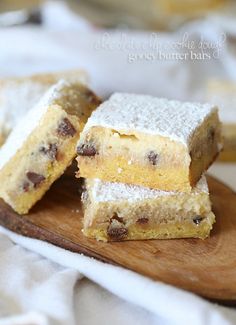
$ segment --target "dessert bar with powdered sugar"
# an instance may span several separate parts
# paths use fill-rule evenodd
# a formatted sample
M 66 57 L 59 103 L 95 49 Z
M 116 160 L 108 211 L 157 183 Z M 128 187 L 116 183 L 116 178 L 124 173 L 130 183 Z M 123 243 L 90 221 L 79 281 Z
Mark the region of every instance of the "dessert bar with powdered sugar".
M 210 166 L 222 148 L 221 127 L 219 120 L 217 107 L 209 104 L 192 103 L 153 97 L 146 95 L 140 95 L 121 93 L 116 93 L 98 107 L 87 121 L 77 146 L 79 172 L 77 177 L 96 178 L 110 182 L 120 182 L 168 191 L 191 192 L 192 188 L 196 185 L 204 171 Z
M 51 185 L 65 170 L 71 163 L 76 154 L 75 147 L 80 135 L 80 133 L 84 126 L 93 109 L 97 107 L 100 102 L 99 98 L 90 90 L 82 84 L 77 82 L 70 82 L 61 80 L 50 88 L 42 98 L 24 117 L 17 125 L 11 133 L 7 140 L 0 150 L 0 197 L 4 199 L 14 210 L 21 214 L 27 213 L 32 206 L 41 198 Z
M 166 192 L 128 184 L 104 182 L 98 179 L 87 179 L 85 185 L 86 189 L 82 196 L 84 211 L 84 226 L 83 233 L 87 236 L 103 241 L 131 240 L 154 239 L 183 238 L 191 237 L 196 238 L 206 238 L 209 234 L 216 217 L 211 210 L 208 187 L 204 175 L 193 190 L 189 193 L 182 193 L 170 191 Z

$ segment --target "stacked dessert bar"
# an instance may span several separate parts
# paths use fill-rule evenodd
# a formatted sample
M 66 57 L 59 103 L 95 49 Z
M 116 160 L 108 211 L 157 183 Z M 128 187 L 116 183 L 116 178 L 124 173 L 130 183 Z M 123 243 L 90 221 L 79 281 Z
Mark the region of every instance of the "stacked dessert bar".
M 209 234 L 216 217 L 211 210 L 208 187 L 204 173 L 216 158 L 222 147 L 221 132 L 221 125 L 219 121 L 217 108 L 211 104 L 185 103 L 143 95 L 138 95 L 117 93 L 97 108 L 88 119 L 77 146 L 77 158 L 79 170 L 77 176 L 85 178 L 85 190 L 82 196 L 84 211 L 84 235 L 104 241 L 167 238 L 182 238 L 187 237 L 206 238 Z

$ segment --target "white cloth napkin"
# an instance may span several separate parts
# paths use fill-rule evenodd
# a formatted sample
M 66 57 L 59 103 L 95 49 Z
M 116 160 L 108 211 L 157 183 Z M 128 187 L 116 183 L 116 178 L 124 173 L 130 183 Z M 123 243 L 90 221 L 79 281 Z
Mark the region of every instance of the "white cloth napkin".
M 215 325 L 234 324 L 236 320 L 236 310 L 210 303 L 194 295 L 158 282 L 154 282 L 131 271 L 105 264 L 81 255 L 72 253 L 40 241 L 19 236 L 0 227 L 0 325 L 39 324 L 114 324 L 164 324 L 197 324 Z M 59 70 L 81 66 L 90 72 L 92 85 L 103 97 L 115 91 L 124 91 L 137 92 L 182 99 L 200 100 L 204 98 L 205 81 L 211 76 L 220 76 L 236 80 L 236 63 L 231 43 L 224 42 L 220 50 L 219 58 L 213 59 L 215 49 L 210 49 L 205 52 L 211 56 L 211 60 L 152 60 L 153 46 L 151 39 L 156 36 L 159 45 L 172 44 L 187 38 L 199 44 L 201 37 L 210 42 L 220 41 L 221 34 L 226 32 L 235 38 L 236 23 L 231 18 L 216 20 L 215 16 L 206 21 L 199 21 L 187 25 L 174 34 L 161 33 L 155 34 L 140 32 L 101 31 L 97 30 L 82 19 L 77 18 L 63 4 L 51 2 L 44 6 L 45 24 L 44 28 L 34 27 L 9 28 L 0 30 L 0 76 L 23 75 L 41 71 Z M 236 165 L 216 164 L 211 168 L 211 172 L 236 189 L 236 182 L 232 177 L 236 171 Z M 183 47 L 179 50 L 167 49 L 169 53 L 192 53 Z M 202 53 L 201 48 L 195 48 L 194 53 Z M 134 49 L 134 43 L 140 48 Z
M 72 290 L 76 280 L 81 273 L 91 280 L 97 283 L 119 297 L 144 309 L 149 312 L 147 317 L 157 321 L 162 319 L 161 324 L 182 324 L 189 323 L 194 325 L 201 324 L 230 324 L 229 317 L 236 317 L 235 311 L 225 313 L 224 307 L 219 307 L 191 294 L 164 284 L 156 282 L 125 269 L 105 264 L 84 256 L 66 251 L 62 249 L 41 241 L 25 238 L 1 228 L 1 233 L 7 235 L 15 242 L 27 249 L 32 250 L 56 263 L 63 265 L 66 269 L 60 267 L 31 253 L 11 244 L 6 238 L 1 238 L 4 251 L 1 255 L 1 260 L 0 268 L 6 270 L 5 276 L 1 277 L 0 286 L 1 292 L 8 297 L 10 303 L 9 312 L 13 312 L 29 310 L 35 315 L 35 321 L 37 321 L 36 315 L 46 315 L 58 320 L 63 324 L 72 324 L 72 306 Z M 89 304 L 91 308 L 90 312 L 95 313 L 101 312 L 97 305 L 93 303 L 93 296 L 89 295 L 84 303 Z M 109 300 L 103 308 L 102 320 L 105 321 L 110 310 Z M 100 318 L 97 323 L 102 323 Z

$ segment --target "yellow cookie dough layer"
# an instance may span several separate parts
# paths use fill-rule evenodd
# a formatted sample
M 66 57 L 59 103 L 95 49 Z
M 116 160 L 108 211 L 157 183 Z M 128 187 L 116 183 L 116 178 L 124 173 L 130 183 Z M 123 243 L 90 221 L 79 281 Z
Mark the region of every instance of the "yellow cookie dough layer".
M 118 241 L 125 240 L 137 240 L 160 239 L 168 239 L 191 238 L 195 238 L 204 239 L 208 237 L 213 224 L 215 219 L 214 213 L 210 213 L 205 221 L 201 225 L 197 226 L 189 222 L 165 224 L 154 227 L 150 226 L 131 226 L 128 228 L 128 232 L 127 236 L 123 239 L 118 239 Z M 106 229 L 84 229 L 83 233 L 86 237 L 93 238 L 99 241 L 105 241 L 103 242 L 111 241 L 115 241 L 115 239 L 108 238 L 107 231 Z
M 75 156 L 75 146 L 86 121 L 93 109 L 97 106 L 100 101 L 88 88 L 79 83 L 69 83 L 62 80 L 50 89 L 42 99 L 25 117 L 16 127 L 0 151 L 0 197 L 4 199 L 14 210 L 21 214 L 27 213 L 32 206 L 41 198 L 51 185 L 64 171 L 70 164 Z
M 84 227 L 83 231 L 84 235 L 102 241 L 140 240 L 145 239 L 196 238 L 206 238 L 209 234 L 216 217 L 211 210 L 211 205 L 206 181 L 204 176 L 190 193 L 165 192 L 142 187 L 118 183 L 112 183 L 104 182 L 98 179 L 94 180 L 86 179 L 86 190 L 82 196 L 84 211 Z

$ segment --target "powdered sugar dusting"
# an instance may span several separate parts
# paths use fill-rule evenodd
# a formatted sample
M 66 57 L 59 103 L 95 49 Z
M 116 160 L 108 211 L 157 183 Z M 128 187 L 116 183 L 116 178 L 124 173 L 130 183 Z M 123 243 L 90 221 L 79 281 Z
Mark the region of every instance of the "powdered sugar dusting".
M 0 150 L 0 169 L 10 160 L 21 147 L 31 133 L 37 126 L 40 120 L 47 110 L 49 105 L 51 105 L 61 96 L 60 93 L 64 87 L 69 85 L 68 81 L 60 80 L 58 83 L 51 87 L 37 104 L 19 121 L 17 125 L 13 130 L 5 143 Z
M 54 85 L 49 89 L 39 102 L 38 105 L 39 106 L 43 107 L 44 106 L 48 106 L 54 104 L 54 101 L 58 100 L 62 95 L 62 92 L 65 87 L 69 87 L 71 84 L 71 83 L 63 79 L 61 79 Z
M 208 104 L 193 103 L 187 102 L 182 102 L 174 100 L 168 100 L 164 98 L 157 98 L 146 95 L 139 95 L 123 93 L 116 93 L 109 98 L 109 100 L 101 104 L 97 110 L 93 112 L 86 125 L 85 130 L 87 130 L 93 126 L 100 126 L 114 129 L 120 132 L 125 132 L 132 133 L 132 131 L 136 131 L 156 135 L 160 135 L 182 143 L 186 146 L 190 144 L 191 137 L 195 129 L 203 123 L 204 119 L 213 112 L 217 110 L 215 106 Z
M 78 70 L 70 70 L 66 71 L 57 73 L 34 75 L 29 77 L 15 78 L 8 78 L 0 81 L 0 130 L 4 135 L 8 135 L 9 133 L 17 123 L 40 99 L 44 94 L 50 87 L 61 79 L 64 79 L 74 83 L 76 82 L 80 82 L 84 84 L 88 84 L 87 75 L 84 71 Z
M 131 185 L 122 183 L 118 183 L 104 182 L 98 179 L 93 180 L 92 193 L 93 200 L 97 202 L 102 202 L 117 201 L 126 200 L 130 202 L 140 201 L 141 200 L 164 196 L 183 195 L 183 193 L 171 191 L 165 192 L 167 191 L 156 190 L 134 185 Z M 207 182 L 205 176 L 202 177 L 194 189 L 192 189 L 192 194 L 198 194 L 203 192 L 208 194 L 209 192 Z
M 40 98 L 46 91 L 50 87 L 46 84 L 41 83 L 34 83 L 33 84 L 31 80 L 27 80 L 21 83 L 12 81 L 8 81 L 1 91 L 0 96 L 1 107 L 0 114 L 0 119 L 1 129 L 7 133 L 16 125 L 17 121 L 29 111 L 40 99 Z

